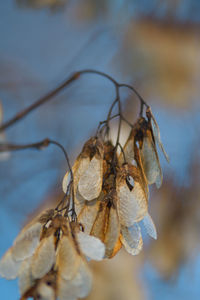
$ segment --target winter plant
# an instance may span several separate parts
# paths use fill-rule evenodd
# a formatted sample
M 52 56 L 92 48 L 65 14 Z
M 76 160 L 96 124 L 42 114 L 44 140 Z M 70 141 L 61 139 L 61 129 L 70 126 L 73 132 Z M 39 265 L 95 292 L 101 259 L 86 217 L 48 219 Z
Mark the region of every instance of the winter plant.
M 143 244 L 140 226 L 141 222 L 150 236 L 155 239 L 157 238 L 156 228 L 152 219 L 148 212 L 149 185 L 154 184 L 159 188 L 162 183 L 162 174 L 157 151 L 157 144 L 168 159 L 161 142 L 159 128 L 150 107 L 131 85 L 119 83 L 107 74 L 93 70 L 84 70 L 75 73 L 65 82 L 8 121 L 2 124 L 2 115 L 1 113 L 0 127 L 1 137 L 0 152 L 6 152 L 30 148 L 43 149 L 51 144 L 58 146 L 64 153 L 68 164 L 69 170 L 64 177 L 63 182 L 64 196 L 56 207 L 43 212 L 24 227 L 15 240 L 12 247 L 6 252 L 0 262 L 0 275 L 8 279 L 13 279 L 18 277 L 21 300 L 30 298 L 48 300 L 72 300 L 85 297 L 89 294 L 92 284 L 92 275 L 87 262 L 90 259 L 99 261 L 106 258 L 110 259 L 116 255 L 122 246 L 132 255 L 136 255 L 141 251 Z M 92 73 L 105 77 L 114 84 L 116 96 L 109 109 L 106 119 L 100 122 L 95 134 L 84 145 L 73 166 L 70 165 L 67 153 L 63 146 L 56 141 L 46 139 L 37 143 L 22 145 L 10 144 L 5 141 L 4 131 L 38 107 L 46 102 L 82 75 L 87 73 Z M 132 124 L 123 116 L 120 94 L 121 86 L 130 89 L 138 98 L 140 102 L 140 112 L 137 120 Z M 130 126 L 130 133 L 126 143 L 122 146 L 120 140 L 122 121 Z M 110 137 L 110 127 L 111 119 L 118 119 L 117 140 L 113 143 Z M 113 113 L 115 106 L 117 107 L 117 114 Z

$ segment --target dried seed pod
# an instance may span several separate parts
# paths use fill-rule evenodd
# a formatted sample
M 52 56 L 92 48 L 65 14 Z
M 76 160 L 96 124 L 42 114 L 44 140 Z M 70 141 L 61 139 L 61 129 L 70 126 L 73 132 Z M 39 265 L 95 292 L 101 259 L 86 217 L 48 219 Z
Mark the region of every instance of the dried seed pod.
M 10 248 L 4 255 L 1 260 L 0 263 L 0 275 L 5 278 L 8 279 L 15 279 L 17 276 L 20 268 L 21 262 L 22 261 L 17 261 L 13 259 L 12 252 L 12 248 Z
M 25 259 L 31 256 L 35 250 L 39 243 L 40 235 L 42 228 L 42 223 L 38 222 L 29 225 L 22 229 L 22 230 L 15 240 L 13 245 L 12 252 L 13 257 L 16 261 L 20 261 Z
M 103 174 L 103 145 L 100 139 L 92 138 L 86 142 L 81 153 L 78 157 L 72 169 L 74 177 L 74 184 L 75 200 L 76 198 L 77 189 L 82 197 L 87 200 L 90 201 L 98 197 L 101 191 L 102 186 Z M 68 172 L 63 179 L 63 189 L 66 194 L 68 184 L 70 181 L 70 176 Z
M 89 201 L 94 199 L 98 197 L 100 193 L 102 188 L 103 172 L 103 144 L 98 140 L 91 139 L 88 146 L 86 146 L 90 149 L 88 154 L 90 158 L 90 161 L 87 168 L 84 171 L 80 177 L 80 179 L 78 183 L 78 189 L 80 193 L 85 199 Z
M 103 242 L 105 237 L 106 228 L 107 228 L 109 212 L 109 207 L 108 207 L 106 202 L 104 201 L 103 200 L 100 204 L 98 212 L 91 230 L 90 234 L 98 238 Z
M 121 248 L 122 245 L 120 241 L 120 226 L 118 218 L 116 209 L 112 206 L 111 206 L 109 211 L 109 215 L 108 220 L 106 232 L 105 236 L 104 241 L 106 248 L 105 256 L 106 258 L 110 258 L 114 257 Z
M 105 252 L 105 247 L 104 245 L 99 239 L 89 235 L 81 231 L 77 233 L 77 238 L 80 248 L 84 255 L 89 258 L 98 261 L 103 259 Z
M 32 259 L 31 266 L 31 270 L 32 274 L 35 279 L 41 278 L 50 271 L 52 267 L 55 262 L 55 248 L 54 237 L 52 234 L 51 236 L 43 238 L 40 242 L 40 243 L 35 252 Z
M 35 281 L 32 275 L 31 270 L 31 265 L 32 257 L 24 260 L 21 265 L 18 276 L 19 278 L 19 286 L 20 292 L 22 295 L 28 290 L 35 285 Z
M 85 201 L 85 203 L 82 209 L 79 214 L 77 212 L 79 224 L 80 222 L 84 229 L 84 231 L 85 233 L 90 234 L 91 230 L 96 218 L 99 208 L 101 195 L 100 195 L 98 199 L 91 201 Z
M 82 298 L 86 297 L 89 293 L 91 289 L 92 285 L 92 276 L 90 271 L 85 261 L 83 260 L 82 259 L 76 274 L 72 280 L 65 280 L 59 273 L 58 277 L 57 286 L 58 292 L 58 296 L 60 300 L 75 300 L 78 298 Z
M 144 138 L 143 136 L 143 141 L 142 146 L 140 151 L 143 165 L 145 174 L 148 182 L 150 184 L 156 183 L 157 188 L 161 187 L 162 181 L 162 173 L 158 156 L 155 144 L 153 140 L 152 135 L 150 130 L 146 130 Z
M 120 224 L 128 227 L 132 226 L 136 222 L 141 221 L 147 213 L 148 209 L 148 203 L 146 194 L 143 188 L 142 180 L 138 168 L 126 164 L 119 169 L 117 176 L 116 184 L 117 198 L 117 208 Z M 128 180 L 128 177 L 132 179 L 133 184 L 132 186 Z
M 75 275 L 76 274 L 80 264 L 81 258 L 78 252 L 76 251 L 74 243 L 71 237 L 69 236 L 63 236 L 60 241 L 58 245 L 56 263 L 55 269 L 59 270 L 60 275 L 61 273 L 64 280 L 71 280 Z
M 148 107 L 146 111 L 146 114 L 149 121 L 150 122 L 153 134 L 155 140 L 158 144 L 160 149 L 163 153 L 167 161 L 168 162 L 169 162 L 169 158 L 165 150 L 161 141 L 160 132 L 159 127 L 155 119 L 155 117 L 154 117 L 150 107 Z
M 133 226 L 129 227 L 128 227 L 121 225 L 121 235 L 120 237 L 121 241 L 125 248 L 127 252 L 133 255 L 137 255 L 142 249 L 143 245 L 143 243 L 140 226 L 136 223 Z
M 119 238 L 120 234 L 120 226 L 117 214 L 115 207 L 116 198 L 116 194 L 115 190 L 111 187 L 108 185 L 108 191 L 106 191 L 104 186 L 104 192 L 105 194 L 101 199 L 98 212 L 96 216 L 95 220 L 90 233 L 91 235 L 96 237 L 102 241 L 105 245 L 105 258 L 110 258 L 114 256 L 121 248 L 121 243 Z M 108 179 L 107 182 L 108 183 Z
M 125 144 L 123 148 L 124 153 L 124 155 L 121 151 L 119 158 L 119 161 L 122 165 L 125 162 L 127 163 L 132 165 L 137 166 L 137 163 L 135 159 L 134 146 L 134 138 L 132 134 L 131 134 Z M 125 161 L 124 160 L 124 156 L 125 154 Z
M 40 279 L 35 281 L 33 285 L 31 286 L 25 291 L 20 299 L 21 300 L 29 299 L 29 298 L 45 300 L 56 300 L 56 293 L 57 295 L 56 287 L 57 275 L 55 271 L 50 271 L 50 272 L 46 274 L 43 278 Z M 24 280 L 26 281 L 25 277 Z
M 156 240 L 157 238 L 157 234 L 156 227 L 150 215 L 148 213 L 143 219 L 142 221 L 145 228 L 149 236 L 150 236 Z

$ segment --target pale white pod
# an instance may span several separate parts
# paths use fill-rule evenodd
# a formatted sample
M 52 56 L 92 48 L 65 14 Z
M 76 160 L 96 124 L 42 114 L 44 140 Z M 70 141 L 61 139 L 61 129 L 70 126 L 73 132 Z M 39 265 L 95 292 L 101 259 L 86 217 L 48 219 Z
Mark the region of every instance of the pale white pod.
M 117 208 L 120 224 L 121 224 L 128 227 L 132 226 L 135 222 L 137 222 L 141 221 L 146 214 L 147 214 L 148 208 L 146 196 L 144 191 L 139 183 L 135 181 L 133 189 L 130 191 L 129 187 L 127 186 L 126 182 L 117 186 L 117 194 L 118 198 L 117 203 Z
M 77 233 L 77 238 L 80 248 L 84 255 L 91 259 L 98 261 L 102 260 L 104 256 L 105 252 L 105 247 L 104 245 L 99 239 L 89 235 L 81 231 Z
M 157 232 L 156 227 L 153 221 L 151 216 L 148 213 L 143 219 L 142 221 L 145 228 L 149 236 L 150 236 L 156 240 L 157 238 Z
M 125 248 L 127 252 L 133 255 L 137 255 L 141 251 L 143 246 L 143 242 L 141 232 L 140 226 L 136 223 L 133 226 L 129 227 L 129 228 L 122 225 L 121 228 L 121 238 L 120 236 L 121 241 Z
M 17 277 L 21 263 L 21 261 L 16 261 L 13 259 L 12 252 L 12 248 L 10 248 L 4 255 L 0 261 L 0 275 L 5 278 L 8 279 L 14 279 Z
M 148 183 L 149 184 L 157 183 L 156 184 L 157 188 L 159 188 L 161 186 L 163 177 L 162 175 L 162 171 L 160 165 L 159 159 L 157 153 L 154 142 L 153 142 L 152 138 L 151 138 L 147 136 L 143 138 L 143 143 L 141 151 L 141 156 L 143 164 L 144 170 Z
M 31 263 L 32 257 L 30 258 L 28 258 L 22 262 L 19 272 L 18 276 L 19 278 L 19 285 L 20 293 L 23 294 L 30 288 L 34 285 L 35 281 L 32 276 L 31 269 Z
M 40 235 L 42 227 L 42 224 L 39 222 L 37 222 L 30 225 L 31 226 L 28 225 L 21 231 L 15 240 L 13 245 L 12 252 L 13 258 L 17 261 L 23 260 L 31 256 L 34 252 L 39 243 Z
M 116 209 L 112 207 L 110 207 L 108 222 L 107 228 L 105 236 L 104 243 L 106 247 L 105 257 L 108 258 L 109 258 L 116 254 L 115 251 L 116 244 L 117 244 L 119 239 L 120 233 L 120 226 L 118 218 Z M 121 247 L 118 247 L 118 251 L 120 248 Z
M 67 280 L 71 280 L 76 274 L 80 264 L 81 260 L 81 258 L 75 246 L 75 244 L 71 237 L 65 236 L 63 236 L 59 242 L 57 251 L 56 266 L 56 267 L 59 271 L 60 276 L 64 279 Z
M 34 278 L 37 279 L 41 278 L 50 271 L 52 267 L 55 262 L 55 251 L 54 236 L 52 235 L 50 236 L 42 239 L 33 256 L 31 264 L 31 271 Z
M 84 198 L 89 201 L 94 199 L 98 197 L 100 193 L 102 188 L 103 172 L 103 159 L 99 158 L 97 158 L 94 156 L 90 162 L 87 168 L 84 173 L 80 176 L 80 179 L 78 183 L 78 189 L 80 193 L 83 197 Z
M 86 202 L 79 214 L 77 212 L 78 218 L 78 222 L 82 224 L 84 228 L 84 232 L 87 234 L 90 234 L 92 227 L 94 223 L 99 209 L 100 201 L 93 200 L 93 201 L 88 202 L 87 200 Z
M 74 278 L 71 280 L 65 280 L 61 277 L 58 278 L 58 296 L 60 300 L 75 300 L 78 298 L 82 298 L 86 297 L 89 293 L 91 289 L 92 285 L 92 276 L 90 271 L 85 261 L 82 259 L 76 274 Z

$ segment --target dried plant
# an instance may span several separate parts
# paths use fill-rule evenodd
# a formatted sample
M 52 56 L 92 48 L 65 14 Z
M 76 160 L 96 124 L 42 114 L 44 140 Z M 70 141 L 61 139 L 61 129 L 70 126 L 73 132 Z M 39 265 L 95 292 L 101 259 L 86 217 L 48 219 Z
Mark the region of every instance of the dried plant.
M 143 244 L 140 222 L 142 222 L 148 234 L 155 239 L 157 238 L 156 228 L 152 219 L 148 212 L 149 191 L 148 186 L 155 183 L 158 188 L 162 185 L 162 173 L 157 152 L 156 143 L 161 148 L 167 160 L 168 159 L 161 142 L 159 128 L 149 106 L 132 86 L 119 83 L 107 74 L 93 70 L 83 70 L 72 75 L 67 81 L 1 126 L 0 131 L 3 131 L 20 120 L 33 110 L 49 100 L 57 93 L 84 74 L 91 73 L 106 77 L 115 85 L 116 96 L 108 112 L 106 120 L 100 122 L 95 135 L 85 143 L 81 152 L 71 168 L 67 153 L 62 145 L 56 141 L 48 139 L 35 143 L 26 145 L 17 145 L 5 143 L 0 144 L 0 151 L 12 151 L 30 148 L 41 149 L 51 144 L 58 146 L 63 152 L 67 161 L 69 170 L 64 177 L 63 182 L 64 196 L 55 208 L 44 212 L 23 228 L 11 247 L 0 261 L 0 275 L 8 279 L 19 278 L 21 299 L 31 298 L 36 299 L 66 299 L 71 300 L 88 296 L 92 283 L 92 276 L 87 264 L 87 259 L 99 260 L 114 257 L 123 245 L 131 255 L 136 255 L 141 251 Z M 140 115 L 134 124 L 130 123 L 123 115 L 120 94 L 120 87 L 125 87 L 133 91 L 140 100 Z M 126 122 L 130 127 L 130 134 L 124 146 L 121 145 L 120 137 L 122 122 Z M 111 120 L 118 117 L 118 128 L 116 141 L 113 142 L 110 136 Z M 112 113 L 117 105 L 117 114 Z

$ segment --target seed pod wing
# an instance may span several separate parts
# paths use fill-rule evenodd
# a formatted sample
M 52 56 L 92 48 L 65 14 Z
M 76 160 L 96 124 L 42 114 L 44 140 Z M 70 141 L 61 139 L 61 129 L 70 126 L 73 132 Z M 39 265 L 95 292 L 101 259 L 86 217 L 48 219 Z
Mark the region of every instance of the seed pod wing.
M 12 253 L 14 259 L 17 261 L 23 260 L 31 256 L 38 245 L 39 243 L 40 233 L 42 228 L 42 224 L 40 222 L 36 222 L 29 226 L 29 225 L 24 228 L 17 237 L 15 241 L 14 242 Z
M 59 271 L 60 276 L 64 279 L 67 280 L 71 280 L 75 275 L 79 267 L 81 260 L 81 258 L 79 254 L 78 254 L 73 241 L 71 237 L 65 236 L 63 236 L 60 241 L 58 245 L 57 256 L 56 263 L 56 267 Z
M 119 160 L 122 164 L 124 161 L 124 157 L 125 154 L 125 158 L 126 162 L 135 166 L 137 166 L 136 159 L 135 161 L 134 146 L 134 141 L 133 137 L 130 137 L 127 141 L 125 145 L 123 150 L 124 150 L 124 156 L 123 153 L 121 151 L 120 155 Z
M 133 225 L 135 222 L 139 222 L 146 215 L 148 207 L 147 206 L 147 200 L 145 196 L 145 194 L 141 186 L 138 182 L 135 181 L 132 191 L 131 192 L 125 181 L 123 182 L 119 182 L 117 185 L 117 194 L 118 198 L 117 203 L 117 209 L 119 217 L 120 223 L 125 226 L 129 227 Z
M 80 177 L 84 172 L 87 168 L 90 162 L 89 157 L 86 157 L 82 158 L 80 154 L 79 156 L 76 160 L 72 168 L 72 169 L 74 180 L 73 185 L 74 183 L 74 191 L 76 194 L 77 187 Z M 62 185 L 64 193 L 68 192 L 67 191 L 67 188 L 69 184 L 71 179 L 71 175 L 70 172 L 67 172 L 63 179 Z
M 150 236 L 156 240 L 157 238 L 157 233 L 155 225 L 150 215 L 148 213 L 143 219 L 142 221 L 145 228 L 149 236 Z
M 4 255 L 0 261 L 0 275 L 5 278 L 8 279 L 14 279 L 17 277 L 21 263 L 22 262 L 16 261 L 14 260 L 12 254 L 12 248 L 10 248 Z
M 159 127 L 151 110 L 150 107 L 149 107 L 147 111 L 147 117 L 149 113 L 150 117 L 150 119 L 152 130 L 155 140 L 158 144 L 160 149 L 163 153 L 167 162 L 169 162 L 169 158 L 165 150 L 161 141 L 160 132 Z
M 80 248 L 83 253 L 83 254 L 92 259 L 95 260 L 99 261 L 103 259 L 105 252 L 105 247 L 104 245 L 99 239 L 84 233 L 85 232 L 79 232 L 77 235 L 78 243 L 79 241 Z
M 52 235 L 48 236 L 50 237 L 46 237 L 41 240 L 39 245 L 36 250 L 33 256 L 31 264 L 31 268 L 32 274 L 35 279 L 41 278 L 50 271 L 55 261 L 55 253 L 54 236 Z
M 101 202 L 99 208 L 96 218 L 91 230 L 91 235 L 96 237 L 100 239 L 103 243 L 105 236 L 105 232 L 107 227 L 108 221 L 108 216 L 109 210 L 106 203 L 105 202 Z
M 58 278 L 58 296 L 60 300 L 76 300 L 77 298 L 81 298 L 86 297 L 89 293 L 91 289 L 92 283 L 92 277 L 89 269 L 85 261 L 82 259 L 78 270 L 75 276 L 72 280 L 65 280 L 61 277 Z
M 115 208 L 111 206 L 110 208 L 108 222 L 107 228 L 104 241 L 106 248 L 105 258 L 110 258 L 114 256 L 121 248 L 121 243 L 119 242 L 120 230 L 120 226 L 118 218 L 116 209 Z
M 87 200 L 79 215 L 78 216 L 78 222 L 82 224 L 84 228 L 84 232 L 87 234 L 90 234 L 92 227 L 95 221 L 96 217 L 98 213 L 100 202 L 96 200 L 95 200 L 88 202 Z
M 22 262 L 19 272 L 19 285 L 20 293 L 23 294 L 31 287 L 33 286 L 35 281 L 32 276 L 31 271 L 31 262 L 32 258 L 28 258 Z
M 147 136 L 143 138 L 143 142 L 141 152 L 141 156 L 143 164 L 144 170 L 148 183 L 151 184 L 156 183 L 157 188 L 159 188 L 161 186 L 162 182 L 162 173 L 159 160 L 154 142 L 153 143 L 152 137 L 150 131 L 148 131 L 148 135 Z
M 94 156 L 90 162 L 87 169 L 85 171 L 80 178 L 78 185 L 78 188 L 80 193 L 85 199 L 89 201 L 94 199 L 98 197 L 101 191 L 102 186 L 103 172 L 103 159 L 99 158 L 98 158 Z
M 127 252 L 133 255 L 137 255 L 142 250 L 143 244 L 141 233 L 141 230 L 138 224 L 136 222 L 133 226 L 129 227 L 129 228 L 122 225 L 121 228 L 121 241 L 125 248 Z

